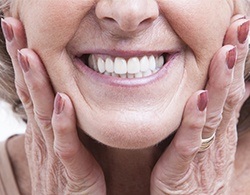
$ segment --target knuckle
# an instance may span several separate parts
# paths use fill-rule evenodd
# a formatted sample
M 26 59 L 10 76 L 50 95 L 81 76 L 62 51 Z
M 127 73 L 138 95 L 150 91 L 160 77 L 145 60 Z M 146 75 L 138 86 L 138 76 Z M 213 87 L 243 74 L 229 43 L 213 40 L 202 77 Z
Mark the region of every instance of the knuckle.
M 104 176 L 102 172 L 94 167 L 92 167 L 92 168 L 86 177 L 82 178 L 82 176 L 75 176 L 77 175 L 71 176 L 68 175 L 68 179 L 69 181 L 67 187 L 67 192 L 71 194 L 79 193 L 80 192 L 83 194 L 94 194 L 96 190 L 100 190 L 96 187 L 105 189 Z
M 198 152 L 199 148 L 199 146 L 197 145 L 195 146 L 194 144 L 196 143 L 192 142 L 187 143 L 183 142 L 173 141 L 173 146 L 177 154 L 178 154 L 180 158 L 186 161 L 190 160 L 190 158 L 191 158 Z
M 29 114 L 33 113 L 33 103 L 30 98 L 25 91 L 20 89 L 21 88 L 17 88 L 17 92 L 18 96 L 22 103 L 22 105 L 25 110 L 27 114 Z
M 207 118 L 206 124 L 204 126 L 205 129 L 211 131 L 209 132 L 213 132 L 216 128 L 217 129 L 222 119 L 222 112 L 220 111 L 216 112 L 214 112 L 209 114 Z
M 157 173 L 153 172 L 151 178 L 151 186 L 153 186 L 154 194 L 201 194 L 196 190 L 198 189 L 197 182 L 194 180 L 193 175 L 193 170 L 191 167 L 185 174 L 180 176 L 176 175 L 173 175 L 170 180 L 169 177 L 162 177 L 162 173 Z
M 33 141 L 34 139 L 33 144 L 32 151 L 33 155 L 32 157 L 34 160 L 33 161 L 39 164 L 43 165 L 45 163 L 47 156 L 47 150 L 44 140 L 42 139 L 40 134 L 38 133 L 34 133 L 33 136 Z
M 37 75 L 37 77 L 35 74 L 34 76 L 30 76 L 27 80 L 28 80 L 27 85 L 30 91 L 32 91 L 34 93 L 38 93 L 47 87 L 47 84 L 43 77 Z
M 40 128 L 43 130 L 51 130 L 52 126 L 51 128 L 51 117 L 49 117 L 44 114 L 42 114 L 36 110 L 34 110 L 35 116 L 35 118 L 37 122 L 38 123 Z
M 64 124 L 64 121 L 62 121 L 55 123 L 53 120 L 53 128 L 56 133 L 57 136 L 61 137 L 66 135 L 67 133 L 68 135 L 68 130 L 69 132 L 67 125 L 68 124 Z
M 30 98 L 28 95 L 28 91 L 26 87 L 23 85 L 19 83 L 17 85 L 17 83 L 15 84 L 17 93 L 21 101 L 24 103 L 28 102 Z
M 232 90 L 229 92 L 228 97 L 226 101 L 227 106 L 232 107 L 230 108 L 234 108 L 239 103 L 243 100 L 246 88 L 245 90 L 245 87 L 242 86 L 242 87 Z
M 225 82 L 218 82 L 218 79 L 216 78 L 212 79 L 214 80 L 210 80 L 210 82 L 208 84 L 209 87 L 212 88 L 216 89 L 218 92 L 222 92 L 227 90 L 231 85 L 231 80 L 227 79 L 223 80 Z
M 73 158 L 78 152 L 80 149 L 79 147 L 75 147 L 73 144 L 69 145 L 70 144 L 65 145 L 64 143 L 56 143 L 54 146 L 54 152 L 57 156 L 60 159 L 65 160 L 69 160 Z
M 192 122 L 187 125 L 189 129 L 194 129 L 192 130 L 199 129 L 203 128 L 204 124 L 204 123 L 203 119 L 202 121 L 199 121 L 198 117 L 197 119 L 198 120 L 194 122 L 190 121 Z

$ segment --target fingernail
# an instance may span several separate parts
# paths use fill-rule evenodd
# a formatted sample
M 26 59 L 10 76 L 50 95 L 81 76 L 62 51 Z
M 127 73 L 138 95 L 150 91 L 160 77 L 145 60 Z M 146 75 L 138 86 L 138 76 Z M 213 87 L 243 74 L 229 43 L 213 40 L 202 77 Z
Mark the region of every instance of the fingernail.
M 238 27 L 238 41 L 242 44 L 244 44 L 246 41 L 248 36 L 249 30 L 249 21 L 244 22 L 241 26 Z
M 55 98 L 54 106 L 55 112 L 56 114 L 60 114 L 64 109 L 65 102 L 60 93 L 57 93 L 56 97 Z
M 235 66 L 236 61 L 237 57 L 237 50 L 236 45 L 235 47 L 228 51 L 227 54 L 226 59 L 228 68 L 231 69 Z
M 205 110 L 207 106 L 208 100 L 208 94 L 207 90 L 203 91 L 199 96 L 198 100 L 198 104 L 197 104 L 199 109 L 201 112 Z
M 238 20 L 245 19 L 246 19 L 246 16 L 241 14 L 239 14 L 235 16 L 234 21 L 234 22 Z
M 13 30 L 11 25 L 8 23 L 2 18 L 1 19 L 1 25 L 3 33 L 4 36 L 7 41 L 10 42 L 13 40 L 14 36 Z
M 21 67 L 24 72 L 28 72 L 30 68 L 30 67 L 27 57 L 23 55 L 21 51 L 19 49 L 18 52 L 18 61 Z

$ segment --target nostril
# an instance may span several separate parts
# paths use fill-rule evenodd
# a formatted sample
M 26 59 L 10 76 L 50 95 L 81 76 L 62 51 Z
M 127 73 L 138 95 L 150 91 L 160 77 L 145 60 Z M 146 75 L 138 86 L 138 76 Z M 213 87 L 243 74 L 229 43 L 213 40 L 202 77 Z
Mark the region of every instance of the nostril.
M 151 23 L 154 19 L 152 18 L 148 18 L 144 19 L 143 21 L 141 21 L 140 25 L 143 24 L 143 25 Z
M 116 22 L 116 20 L 110 17 L 107 17 L 103 18 L 103 19 L 109 22 Z
M 108 29 L 113 28 L 109 25 L 114 25 L 118 26 L 121 30 L 125 32 L 129 32 L 138 30 L 142 30 L 148 27 L 159 15 L 159 9 L 157 1 L 147 0 L 137 0 L 115 1 L 99 0 L 95 8 L 95 12 L 97 17 L 100 21 L 101 25 L 108 28 Z

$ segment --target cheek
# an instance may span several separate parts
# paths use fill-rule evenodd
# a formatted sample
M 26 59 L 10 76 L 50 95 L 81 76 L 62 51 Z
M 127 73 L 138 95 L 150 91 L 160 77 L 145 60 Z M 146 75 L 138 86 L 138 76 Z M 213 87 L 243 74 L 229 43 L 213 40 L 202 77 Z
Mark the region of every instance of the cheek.
M 224 1 L 213 0 L 209 1 L 193 0 L 189 1 L 185 0 L 170 0 L 166 1 L 162 0 L 160 3 L 163 13 L 170 24 L 174 30 L 178 35 L 191 49 L 195 54 L 198 59 L 201 55 L 202 58 L 206 56 L 207 59 L 211 59 L 212 55 L 222 46 L 225 33 L 230 21 L 232 14 L 232 10 L 228 2 Z
M 81 21 L 83 17 L 87 12 L 89 8 L 86 3 L 82 3 L 82 1 L 76 0 L 69 1 L 55 0 L 45 0 L 41 1 L 33 1 L 29 4 L 21 6 L 20 14 L 21 13 L 20 17 L 24 25 L 26 32 L 27 37 L 28 47 L 32 48 L 39 52 L 41 56 L 49 54 L 52 51 L 56 51 L 63 50 L 69 41 L 73 36 Z

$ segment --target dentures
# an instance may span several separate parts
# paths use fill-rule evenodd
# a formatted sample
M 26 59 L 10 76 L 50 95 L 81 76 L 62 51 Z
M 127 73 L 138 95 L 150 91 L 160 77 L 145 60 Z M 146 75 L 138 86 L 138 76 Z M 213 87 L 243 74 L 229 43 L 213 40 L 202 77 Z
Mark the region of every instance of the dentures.
M 164 54 L 159 56 L 150 55 L 150 56 L 135 57 L 131 57 L 127 59 L 120 57 L 114 57 L 98 55 L 91 54 L 88 58 L 88 65 L 89 67 L 97 72 L 110 76 L 125 78 L 140 78 L 149 76 L 159 71 L 163 65 L 164 65 L 166 60 L 166 56 Z

